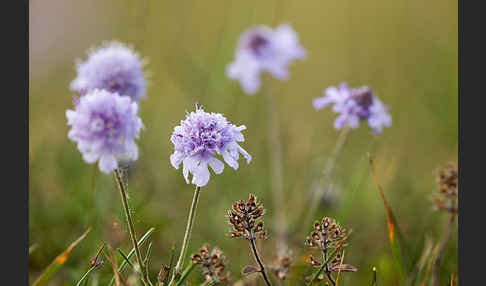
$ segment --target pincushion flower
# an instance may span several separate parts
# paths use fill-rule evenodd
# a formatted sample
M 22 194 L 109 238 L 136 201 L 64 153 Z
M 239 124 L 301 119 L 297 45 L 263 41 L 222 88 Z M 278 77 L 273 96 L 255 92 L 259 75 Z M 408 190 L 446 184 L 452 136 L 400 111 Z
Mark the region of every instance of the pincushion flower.
M 240 132 L 246 129 L 245 125 L 237 126 L 227 120 L 222 114 L 216 113 L 206 113 L 201 106 L 196 105 L 196 110 L 186 115 L 186 119 L 181 121 L 180 125 L 175 127 L 170 141 L 174 144 L 174 152 L 170 157 L 170 162 L 177 170 L 182 162 L 183 166 L 183 174 L 186 181 L 189 185 L 189 174 L 192 174 L 192 184 L 201 187 L 207 184 L 210 178 L 208 164 L 216 174 L 221 174 L 224 168 L 224 163 L 217 159 L 215 155 L 221 155 L 226 163 L 235 170 L 238 169 L 238 162 L 240 152 L 249 164 L 251 160 L 251 156 L 237 143 L 244 141 L 244 135 Z
M 68 134 L 69 139 L 77 143 L 77 147 L 82 154 L 84 160 L 88 163 L 93 163 L 99 160 L 98 164 L 101 172 L 108 173 L 118 168 L 118 159 L 121 158 L 135 160 L 138 158 L 138 149 L 134 139 L 139 138 L 140 131 L 144 126 L 137 114 L 138 104 L 134 102 L 127 96 L 123 96 L 103 90 L 99 90 L 95 89 L 79 99 L 75 100 L 75 110 L 66 110 L 66 117 L 71 128 Z
M 134 102 L 146 96 L 146 81 L 143 69 L 145 62 L 140 59 L 139 55 L 123 44 L 116 42 L 111 42 L 91 51 L 88 58 L 85 62 L 78 62 L 77 67 L 77 77 L 70 83 L 70 89 L 81 94 L 85 94 L 95 89 L 102 89 L 122 95 L 129 96 Z
M 239 81 L 246 94 L 255 94 L 259 89 L 261 84 L 260 75 L 260 71 L 267 71 L 280 80 L 287 80 L 289 76 L 288 70 L 288 66 L 293 60 L 306 58 L 306 51 L 299 43 L 297 34 L 288 24 L 284 24 L 274 29 L 264 26 L 260 26 L 248 29 L 240 36 L 235 56 L 235 60 L 228 66 L 226 72 L 229 78 Z
M 365 86 L 358 88 L 351 88 L 344 82 L 337 87 L 330 87 L 325 90 L 325 96 L 313 99 L 313 105 L 316 110 L 321 109 L 333 103 L 333 111 L 340 114 L 333 124 L 336 129 L 341 129 L 347 125 L 352 129 L 359 127 L 360 122 L 366 120 L 373 133 L 378 134 L 382 132 L 383 127 L 387 127 L 391 126 L 392 122 L 391 116 L 388 112 L 388 107 L 382 103 L 370 88 Z

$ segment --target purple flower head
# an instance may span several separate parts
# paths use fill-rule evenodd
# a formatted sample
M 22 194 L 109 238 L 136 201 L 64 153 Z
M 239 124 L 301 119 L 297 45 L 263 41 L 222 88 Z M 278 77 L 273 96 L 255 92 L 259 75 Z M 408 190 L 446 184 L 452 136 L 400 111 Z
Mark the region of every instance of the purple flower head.
M 246 129 L 245 125 L 240 126 L 236 126 L 227 120 L 222 114 L 205 112 L 200 105 L 196 105 L 196 110 L 187 114 L 185 120 L 181 121 L 180 125 L 175 127 L 170 141 L 174 144 L 174 152 L 170 157 L 171 164 L 177 169 L 182 162 L 183 166 L 183 174 L 186 181 L 189 185 L 189 173 L 192 173 L 192 183 L 200 187 L 204 186 L 208 183 L 210 176 L 208 164 L 217 175 L 223 172 L 224 164 L 218 159 L 214 157 L 220 154 L 228 165 L 236 170 L 238 167 L 239 152 L 240 152 L 249 164 L 251 160 L 251 155 L 246 152 L 237 142 L 244 142 L 244 135 L 240 132 Z
M 240 36 L 234 61 L 227 67 L 226 72 L 229 78 L 234 80 L 238 80 L 246 94 L 255 94 L 259 89 L 261 84 L 260 79 L 260 71 L 267 71 L 280 80 L 287 80 L 289 76 L 288 71 L 288 66 L 294 59 L 304 59 L 306 56 L 306 50 L 299 44 L 297 34 L 288 24 L 284 24 L 274 29 L 264 26 L 260 26 L 248 29 Z
M 116 42 L 112 42 L 103 45 L 102 47 L 91 51 L 88 58 L 85 62 L 77 62 L 77 77 L 71 82 L 70 86 L 71 90 L 78 92 L 83 95 L 95 89 L 104 89 L 122 95 L 129 96 L 134 102 L 146 96 L 146 81 L 143 69 L 145 62 L 140 59 L 139 55 L 123 44 Z
M 103 90 L 93 90 L 75 102 L 75 110 L 67 110 L 66 115 L 68 122 L 71 128 L 68 134 L 69 139 L 76 142 L 79 150 L 82 154 L 84 160 L 88 163 L 93 163 L 99 160 L 98 164 L 101 171 L 105 173 L 109 173 L 118 167 L 118 159 L 125 159 L 136 160 L 138 157 L 138 149 L 134 139 L 139 138 L 139 132 L 144 126 L 137 114 L 138 104 L 134 102 L 127 96 L 123 96 Z
M 392 120 L 388 111 L 388 107 L 381 102 L 375 95 L 371 89 L 365 86 L 358 88 L 349 88 L 346 83 L 342 83 L 337 87 L 330 87 L 325 90 L 325 96 L 313 99 L 313 105 L 316 110 L 321 109 L 333 103 L 333 111 L 340 114 L 333 124 L 336 129 L 340 129 L 347 125 L 354 129 L 357 128 L 362 120 L 366 120 L 369 126 L 372 130 L 374 134 L 380 134 L 383 128 L 391 126 Z

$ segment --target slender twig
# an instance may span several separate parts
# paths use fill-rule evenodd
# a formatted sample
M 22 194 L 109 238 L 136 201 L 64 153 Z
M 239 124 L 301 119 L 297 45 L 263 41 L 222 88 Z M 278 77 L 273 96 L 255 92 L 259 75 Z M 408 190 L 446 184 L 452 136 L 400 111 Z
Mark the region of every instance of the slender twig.
M 197 205 L 199 199 L 200 189 L 201 189 L 198 185 L 195 190 L 193 199 L 190 210 L 183 242 L 179 258 L 174 270 L 174 274 L 171 281 L 169 285 L 174 285 L 180 278 L 182 273 L 182 269 L 184 265 L 184 261 L 189 243 L 190 238 L 193 226 L 196 213 Z
M 135 250 L 136 258 L 141 270 L 141 277 L 144 284 L 146 286 L 150 285 L 147 278 L 145 271 L 144 263 L 143 263 L 139 247 L 137 243 L 137 239 L 135 230 L 133 220 L 131 216 L 131 210 L 128 202 L 127 193 L 126 187 L 121 176 L 119 168 L 114 170 L 115 179 L 118 184 L 126 217 L 130 235 L 133 246 Z
M 441 259 L 442 259 L 445 249 L 454 229 L 454 225 L 456 213 L 452 212 L 450 217 L 449 222 L 445 230 L 445 233 L 439 247 L 436 258 L 434 264 L 434 268 L 433 277 L 431 285 L 434 286 L 439 284 L 439 275 Z M 455 200 L 451 200 L 451 209 L 455 207 Z
M 269 134 L 268 147 L 271 165 L 271 190 L 273 202 L 273 206 L 275 213 L 275 226 L 277 234 L 277 249 L 280 255 L 286 253 L 288 246 L 288 238 L 287 221 L 285 211 L 285 203 L 283 189 L 283 168 L 282 149 L 280 137 L 280 126 L 277 111 L 277 106 L 274 100 L 270 77 L 265 82 L 265 88 L 264 93 L 267 101 L 268 129 Z
M 259 256 L 259 254 L 255 244 L 255 240 L 256 239 L 252 238 L 250 239 L 249 239 L 254 257 L 260 268 L 259 271 L 262 275 L 265 281 L 267 286 L 271 286 L 271 284 L 266 273 L 264 266 Z M 250 232 L 250 237 L 252 237 L 252 235 Z

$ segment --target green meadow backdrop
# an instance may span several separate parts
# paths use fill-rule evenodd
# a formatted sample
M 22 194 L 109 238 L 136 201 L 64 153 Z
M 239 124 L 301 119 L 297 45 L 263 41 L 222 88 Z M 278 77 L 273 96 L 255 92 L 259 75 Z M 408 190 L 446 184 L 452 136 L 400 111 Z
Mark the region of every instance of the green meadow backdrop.
M 221 248 L 227 257 L 233 281 L 240 279 L 242 266 L 254 263 L 246 241 L 227 238 L 228 226 L 225 215 L 234 200 L 247 199 L 250 192 L 256 194 L 266 207 L 265 221 L 269 231 L 269 239 L 261 243 L 263 259 L 270 265 L 275 253 L 275 237 L 272 232 L 274 210 L 271 198 L 266 100 L 261 92 L 253 96 L 245 95 L 237 82 L 230 81 L 225 75 L 225 68 L 233 59 L 239 33 L 249 27 L 262 24 L 273 26 L 288 22 L 298 33 L 301 44 L 307 49 L 307 59 L 291 64 L 289 82 L 273 81 L 275 107 L 278 112 L 284 164 L 284 207 L 288 217 L 295 223 L 306 225 L 305 231 L 291 234 L 294 252 L 310 253 L 303 243 L 313 221 L 296 221 L 306 205 L 307 194 L 318 179 L 340 133 L 332 125 L 336 115 L 328 108 L 315 112 L 310 101 L 327 87 L 346 81 L 352 86 L 369 85 L 390 109 L 394 124 L 377 136 L 372 135 L 366 124 L 351 132 L 336 165 L 332 178 L 332 192 L 320 204 L 315 220 L 325 216 L 333 216 L 344 226 L 353 229 L 346 252 L 345 261 L 360 268 L 357 273 L 342 273 L 340 285 L 369 285 L 373 265 L 378 269 L 379 285 L 398 285 L 398 276 L 388 238 L 385 211 L 369 168 L 367 152 L 374 156 L 379 177 L 408 244 L 405 255 L 416 263 L 429 240 L 437 244 L 447 222 L 448 216 L 433 210 L 433 195 L 438 192 L 436 170 L 450 162 L 457 163 L 458 137 L 458 112 L 457 1 L 383 0 L 362 1 L 354 0 L 286 0 L 282 1 L 192 0 L 171 1 L 159 0 L 92 0 L 78 1 L 46 0 L 30 2 L 29 67 L 29 244 L 35 246 L 28 259 L 31 282 L 60 253 L 89 227 L 93 230 L 75 250 L 48 285 L 74 285 L 88 268 L 89 262 L 103 241 L 127 251 L 131 248 L 122 207 L 113 177 L 84 162 L 74 143 L 68 140 L 65 110 L 73 108 L 69 83 L 75 76 L 75 59 L 86 59 L 86 50 L 107 40 L 118 40 L 132 45 L 148 62 L 146 70 L 150 72 L 148 95 L 140 104 L 140 115 L 146 127 L 138 141 L 140 156 L 127 179 L 137 232 L 141 235 L 151 227 L 155 227 L 150 267 L 154 279 L 162 264 L 168 264 L 172 242 L 180 247 L 194 187 L 185 183 L 181 170 L 175 170 L 168 160 L 174 148 L 169 139 L 173 129 L 198 100 L 209 111 L 219 112 L 238 125 L 246 124 L 244 148 L 254 157 L 249 165 L 241 161 L 237 172 L 227 166 L 221 175 L 212 174 L 209 184 L 203 188 L 189 252 L 194 252 L 206 242 Z M 442 269 L 442 282 L 447 283 L 451 273 L 457 274 L 457 232 L 446 247 Z M 106 262 L 91 279 L 104 286 L 112 274 L 112 268 Z M 310 267 L 303 267 L 303 256 L 294 257 L 302 277 L 310 273 Z M 203 279 L 198 268 L 189 279 L 190 286 Z M 297 281 L 290 281 L 290 285 L 300 285 Z

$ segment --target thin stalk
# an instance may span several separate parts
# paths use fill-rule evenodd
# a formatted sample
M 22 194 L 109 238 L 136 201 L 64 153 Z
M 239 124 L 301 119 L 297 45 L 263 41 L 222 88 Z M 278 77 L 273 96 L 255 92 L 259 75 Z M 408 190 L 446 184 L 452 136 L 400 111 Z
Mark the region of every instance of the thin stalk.
M 251 238 L 250 241 L 251 246 L 254 257 L 260 268 L 259 272 L 261 273 L 265 281 L 267 286 L 271 286 L 271 284 L 265 271 L 264 265 L 263 264 L 259 256 L 255 243 L 255 239 Z
M 271 168 L 271 190 L 273 202 L 273 208 L 275 211 L 275 221 L 274 223 L 277 234 L 277 249 L 280 255 L 286 253 L 288 246 L 288 236 L 287 221 L 285 211 L 285 204 L 283 188 L 283 169 L 282 148 L 280 134 L 280 126 L 277 111 L 277 107 L 273 97 L 273 92 L 271 84 L 271 78 L 266 78 L 264 94 L 267 102 L 268 128 L 269 135 L 268 148 L 270 156 Z
M 179 258 L 175 268 L 174 274 L 171 281 L 169 285 L 174 285 L 181 276 L 182 272 L 182 269 L 184 265 L 184 261 L 189 243 L 190 238 L 192 231 L 193 226 L 196 213 L 197 205 L 199 198 L 201 188 L 198 185 L 195 190 L 193 199 L 190 210 L 183 242 Z
M 434 268 L 433 277 L 431 285 L 434 286 L 439 284 L 439 277 L 440 265 L 443 255 L 444 252 L 448 242 L 453 232 L 454 228 L 455 217 L 456 213 L 452 212 L 450 217 L 449 222 L 445 230 L 445 233 L 441 242 L 434 264 Z M 454 199 L 451 203 L 451 207 L 452 209 L 455 205 L 455 201 Z
M 125 213 L 132 243 L 135 250 L 137 261 L 140 267 L 141 271 L 141 276 L 143 284 L 146 286 L 150 285 L 147 278 L 144 265 L 138 244 L 137 243 L 137 239 L 135 230 L 133 220 L 131 216 L 131 210 L 128 202 L 126 186 L 123 181 L 119 169 L 115 169 L 114 172 L 115 179 L 119 187 L 120 192 Z
M 325 266 L 324 271 L 325 271 L 327 276 L 329 280 L 332 284 L 332 285 L 336 285 L 336 283 L 331 274 L 328 263 L 326 263 Z M 327 261 L 327 246 L 326 244 L 323 250 L 323 253 L 324 261 Z
M 319 203 L 325 194 L 328 189 L 324 184 L 329 184 L 331 176 L 336 164 L 337 159 L 341 152 L 348 137 L 350 129 L 347 125 L 340 133 L 338 139 L 323 171 L 323 176 L 319 182 L 318 188 L 313 192 L 311 196 L 310 205 L 307 209 L 307 214 L 303 217 L 306 218 L 302 221 L 310 221 L 313 217 Z

